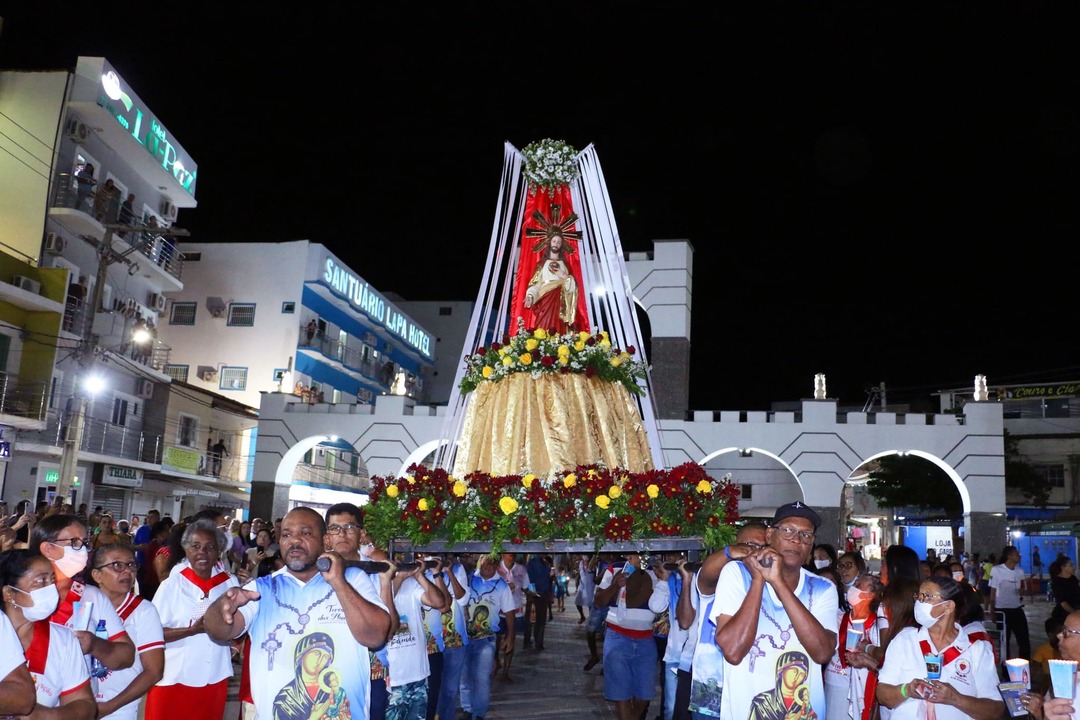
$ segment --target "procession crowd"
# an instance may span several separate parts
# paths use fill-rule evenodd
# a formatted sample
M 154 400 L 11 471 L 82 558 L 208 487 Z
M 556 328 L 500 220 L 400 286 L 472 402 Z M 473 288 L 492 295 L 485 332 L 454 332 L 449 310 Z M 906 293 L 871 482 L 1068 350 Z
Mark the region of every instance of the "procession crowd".
M 645 720 L 660 688 L 655 715 L 666 720 L 718 717 L 733 720 L 993 720 L 1006 714 L 999 688 L 1004 660 L 986 632 L 985 620 L 1019 606 L 1024 579 L 1016 549 L 1008 546 L 988 573 L 972 558 L 919 558 L 915 551 L 897 544 L 886 551 L 880 575 L 868 573 L 863 556 L 814 542 L 821 519 L 802 502 L 781 506 L 768 524 L 750 520 L 739 528 L 735 542 L 694 564 L 679 555 L 602 554 L 569 558 L 572 567 L 544 554 L 429 557 L 417 562 L 396 561 L 367 537 L 360 508 L 344 502 L 324 512 L 298 507 L 276 522 L 229 523 L 218 509 L 207 509 L 172 526 L 152 512 L 134 535 L 123 539 L 99 517 L 93 534 L 80 514 L 56 510 L 28 522 L 24 541 L 5 531 L 0 559 L 0 715 L 89 720 L 96 718 L 222 720 L 229 683 L 239 673 L 240 717 L 280 720 L 482 720 L 489 712 L 493 677 L 510 681 L 518 635 L 524 648 L 544 652 L 546 625 L 555 608 L 565 609 L 571 571 L 577 582 L 575 602 L 589 651 L 586 672 L 602 663 L 604 695 L 620 720 Z M 1073 712 L 1070 698 L 1053 696 L 1046 660 L 1080 660 L 1080 608 L 1062 597 L 1045 645 L 1031 654 L 1025 622 L 1006 623 L 1023 659 L 1030 661 L 1032 691 L 1019 695 L 1025 710 L 1037 720 L 1065 720 Z M 1071 561 L 1058 557 L 1051 574 L 1073 578 Z

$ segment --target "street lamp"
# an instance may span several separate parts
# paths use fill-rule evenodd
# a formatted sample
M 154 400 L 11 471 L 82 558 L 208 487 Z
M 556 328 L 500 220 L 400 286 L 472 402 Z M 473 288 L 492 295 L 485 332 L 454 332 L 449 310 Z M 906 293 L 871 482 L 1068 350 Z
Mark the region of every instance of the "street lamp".
M 154 225 L 133 225 L 110 223 L 103 226 L 106 231 L 102 240 L 97 246 L 98 266 L 89 319 L 83 323 L 83 332 L 75 355 L 78 363 L 82 368 L 83 383 L 76 382 L 73 395 L 74 415 L 69 414 L 64 435 L 59 477 L 57 483 L 57 496 L 61 502 L 65 502 L 74 484 L 86 417 L 87 393 L 91 392 L 88 384 L 95 376 L 90 372 L 97 349 L 97 337 L 93 334 L 94 320 L 101 306 L 109 266 L 118 262 L 126 264 L 132 274 L 135 270 L 135 265 L 128 256 L 164 236 L 189 236 L 189 231 L 179 228 L 165 228 Z M 127 234 L 134 233 L 140 240 L 121 252 L 113 247 L 114 230 Z M 94 241 L 84 236 L 89 242 Z

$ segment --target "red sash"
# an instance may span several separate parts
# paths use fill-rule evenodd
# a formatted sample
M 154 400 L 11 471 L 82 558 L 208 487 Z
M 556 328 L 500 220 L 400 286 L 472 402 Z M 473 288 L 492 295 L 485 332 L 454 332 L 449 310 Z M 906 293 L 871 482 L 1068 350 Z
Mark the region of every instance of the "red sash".
M 193 569 L 188 566 L 181 570 L 181 575 L 188 580 L 202 591 L 204 599 L 209 597 L 210 590 L 228 580 L 230 576 L 226 573 L 222 572 L 215 575 L 208 579 L 204 579 L 197 575 Z
M 81 581 L 74 580 L 65 598 L 59 605 L 56 611 L 50 616 L 49 620 L 60 625 L 65 625 L 72 616 L 74 609 L 74 603 L 80 601 L 82 596 L 82 592 L 85 586 Z
M 943 654 L 943 667 L 947 665 L 957 658 L 961 653 L 961 651 L 951 645 L 946 648 Z M 930 644 L 925 640 L 920 640 L 920 648 L 924 655 L 924 657 L 933 654 Z
M 135 609 L 139 606 L 144 599 L 142 596 L 129 592 L 129 595 L 119 609 L 118 614 L 122 621 L 126 622 Z
M 25 653 L 29 673 L 40 676 L 45 673 L 50 641 L 50 621 L 35 621 L 33 625 L 33 634 L 31 642 Z

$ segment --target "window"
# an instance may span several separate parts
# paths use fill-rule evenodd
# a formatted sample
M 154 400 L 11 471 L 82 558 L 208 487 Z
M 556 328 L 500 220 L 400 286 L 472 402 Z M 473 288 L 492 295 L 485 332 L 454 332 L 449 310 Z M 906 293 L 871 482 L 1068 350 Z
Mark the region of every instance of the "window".
M 284 378 L 285 373 L 287 372 L 287 368 L 278 368 L 273 370 L 273 382 L 280 383 Z
M 248 369 L 247 367 L 222 367 L 219 375 L 220 379 L 219 384 L 219 388 L 225 390 L 237 390 L 241 391 L 246 390 L 246 384 Z
M 228 307 L 228 315 L 227 326 L 234 326 L 251 327 L 254 325 L 255 313 L 255 303 L 230 303 Z
M 182 254 L 182 258 L 184 262 L 197 262 L 201 261 L 201 252 L 186 252 Z
M 111 421 L 114 425 L 124 426 L 128 426 L 130 420 L 134 420 L 138 415 L 140 403 L 133 399 L 117 395 L 114 399 Z
M 283 302 L 281 312 L 284 314 L 291 314 L 295 313 L 296 303 L 291 301 L 287 302 Z
M 448 316 L 452 315 L 452 306 L 440 306 L 439 311 L 439 316 Z
M 1065 468 L 1063 464 L 1048 464 L 1039 466 L 1040 471 L 1045 475 L 1048 484 L 1052 487 L 1065 487 Z
M 173 380 L 181 382 L 188 382 L 189 365 L 167 364 L 162 371 Z
M 752 484 L 740 484 L 741 492 L 741 499 L 746 500 L 752 499 Z
M 199 426 L 199 418 L 195 416 L 180 413 L 178 421 L 177 443 L 182 446 L 189 447 L 197 447 L 198 432 Z
M 170 325 L 195 325 L 197 303 L 193 302 L 182 302 L 174 301 L 171 306 L 170 315 Z

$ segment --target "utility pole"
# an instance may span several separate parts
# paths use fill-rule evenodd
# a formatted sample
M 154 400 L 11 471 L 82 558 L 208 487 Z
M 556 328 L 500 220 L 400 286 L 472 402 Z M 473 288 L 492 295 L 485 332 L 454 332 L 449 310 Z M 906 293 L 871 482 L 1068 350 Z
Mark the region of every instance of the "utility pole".
M 97 350 L 97 338 L 93 332 L 96 316 L 102 301 L 109 266 L 118 262 L 125 263 L 133 274 L 138 265 L 130 259 L 131 255 L 159 237 L 188 236 L 189 232 L 181 228 L 138 225 L 138 226 L 111 223 L 104 225 L 107 233 L 97 247 L 98 265 L 89 318 L 84 319 L 80 341 L 75 353 L 81 369 L 74 385 L 73 398 L 74 410 L 67 412 L 59 477 L 57 481 L 57 503 L 67 502 L 76 478 L 78 458 L 82 442 L 86 416 L 87 396 L 81 386 L 90 373 Z M 113 248 L 113 235 L 116 230 L 139 234 L 140 240 L 121 252 Z

